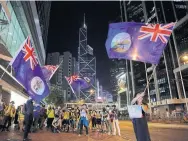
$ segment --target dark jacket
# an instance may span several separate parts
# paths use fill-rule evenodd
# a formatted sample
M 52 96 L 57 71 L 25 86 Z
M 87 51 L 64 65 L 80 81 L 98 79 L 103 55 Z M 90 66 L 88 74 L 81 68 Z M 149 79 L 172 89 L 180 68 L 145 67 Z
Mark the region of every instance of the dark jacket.
M 33 115 L 34 108 L 32 100 L 27 100 L 26 104 L 25 105 L 25 114 L 28 115 Z

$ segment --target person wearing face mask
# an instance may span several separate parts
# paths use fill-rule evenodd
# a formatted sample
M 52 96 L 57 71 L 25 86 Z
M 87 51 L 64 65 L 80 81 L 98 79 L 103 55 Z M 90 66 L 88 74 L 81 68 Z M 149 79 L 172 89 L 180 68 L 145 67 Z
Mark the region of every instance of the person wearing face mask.
M 33 101 L 31 97 L 29 97 L 29 98 L 25 104 L 24 107 L 23 111 L 24 109 L 24 121 L 25 125 L 24 132 L 24 137 L 23 141 L 27 141 L 32 139 L 28 139 L 28 135 L 30 131 L 32 123 L 33 123 L 33 112 L 34 110 Z
M 80 122 L 79 120 L 80 124 L 80 131 L 79 136 L 81 136 L 83 128 L 83 125 L 85 127 L 86 131 L 86 137 L 88 134 L 88 120 L 87 113 L 88 113 L 86 105 L 84 105 L 86 104 L 82 105 L 80 112 Z
M 148 108 L 147 104 L 143 102 L 144 93 L 139 93 L 137 94 L 136 94 L 134 99 L 132 100 L 131 104 L 133 104 L 140 105 L 142 108 L 142 118 L 135 118 L 132 120 L 135 134 L 136 136 L 137 141 L 151 141 L 149 131 L 147 122 L 146 117 L 146 112 Z
M 106 108 L 107 113 L 106 124 L 108 131 L 108 135 L 111 135 L 112 133 L 112 124 L 110 116 L 111 113 L 109 105 L 107 105 Z
M 15 109 L 14 105 L 14 101 L 11 101 L 9 105 L 9 106 L 6 107 L 5 110 L 4 124 L 2 130 L 3 132 L 6 128 L 6 131 L 9 131 L 9 128 L 11 125 L 12 118 L 15 117 L 16 110 Z M 8 122 L 8 126 L 7 124 Z
M 113 109 L 112 112 L 114 116 L 113 123 L 113 127 L 114 131 L 113 135 L 116 135 L 116 129 L 117 127 L 118 135 L 121 136 L 119 124 L 118 115 L 118 110 L 116 109 L 116 105 L 113 105 Z

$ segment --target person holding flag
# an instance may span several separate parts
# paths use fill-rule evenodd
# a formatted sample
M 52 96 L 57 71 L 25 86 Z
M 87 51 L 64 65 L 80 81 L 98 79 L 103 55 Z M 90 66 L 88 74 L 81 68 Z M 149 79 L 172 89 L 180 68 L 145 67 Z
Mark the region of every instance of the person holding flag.
M 33 101 L 31 97 L 29 97 L 29 98 L 25 104 L 24 105 L 23 109 L 24 113 L 23 111 L 24 115 L 24 123 L 25 125 L 24 130 L 24 134 L 23 141 L 27 141 L 31 139 L 28 138 L 28 135 L 30 131 L 33 121 L 33 114 L 34 110 Z
M 162 54 L 164 50 L 167 45 L 169 39 L 175 25 L 175 23 L 171 23 L 163 24 L 159 23 L 155 24 L 140 23 L 134 22 L 122 22 L 120 23 L 111 23 L 109 26 L 108 37 L 106 41 L 106 48 L 109 58 L 125 59 L 143 62 L 145 63 L 149 63 L 153 65 L 154 65 L 158 64 L 160 60 Z M 148 141 L 152 140 L 150 139 L 148 127 L 147 122 L 145 116 L 145 111 L 147 107 L 148 106 L 144 105 L 143 98 L 145 94 L 146 89 L 149 87 L 149 83 L 150 79 L 148 80 L 147 81 L 147 85 L 143 93 L 136 94 L 134 93 L 136 97 L 132 100 L 131 104 L 135 104 L 139 106 L 137 107 L 142 107 L 140 111 L 140 115 L 135 116 L 133 120 L 133 124 L 135 133 L 137 140 L 138 141 Z M 155 65 L 154 69 L 157 67 Z M 129 112 L 129 116 L 130 114 L 132 112 Z
M 43 73 L 39 64 L 38 61 L 37 57 L 35 53 L 33 45 L 32 45 L 30 37 L 27 37 L 27 38 L 20 47 L 20 48 L 17 53 L 17 54 L 12 60 L 9 65 L 11 65 L 14 70 L 15 74 L 15 77 L 25 89 L 30 98 L 29 99 L 25 105 L 25 115 L 24 119 L 25 123 L 24 137 L 24 141 L 27 140 L 28 140 L 28 134 L 30 130 L 31 124 L 31 120 L 33 120 L 33 100 L 37 103 L 38 103 L 50 93 L 49 88 L 45 79 Z

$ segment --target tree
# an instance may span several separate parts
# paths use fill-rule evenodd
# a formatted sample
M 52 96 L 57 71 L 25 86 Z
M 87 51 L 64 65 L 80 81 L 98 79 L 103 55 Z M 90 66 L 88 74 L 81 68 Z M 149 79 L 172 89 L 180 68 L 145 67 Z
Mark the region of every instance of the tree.
M 61 91 L 55 87 L 50 87 L 50 92 L 49 96 L 45 98 L 45 102 L 49 104 L 52 104 L 56 106 L 61 106 L 65 103 L 63 103 L 63 98 L 61 94 L 62 94 L 62 91 Z

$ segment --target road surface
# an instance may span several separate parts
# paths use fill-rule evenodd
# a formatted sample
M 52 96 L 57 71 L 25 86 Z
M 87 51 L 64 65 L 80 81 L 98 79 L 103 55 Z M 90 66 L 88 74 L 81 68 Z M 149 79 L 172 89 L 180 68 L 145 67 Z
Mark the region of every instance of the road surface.
M 30 134 L 29 137 L 32 138 L 32 141 L 136 141 L 135 136 L 133 130 L 132 123 L 129 121 L 121 121 L 120 124 L 122 137 L 116 136 L 108 136 L 108 135 L 96 132 L 91 132 L 90 131 L 89 136 L 82 135 L 80 138 L 77 134 L 69 133 L 61 133 L 59 134 L 55 133 L 51 133 L 48 131 L 42 131 L 35 133 Z M 151 140 L 154 141 L 188 141 L 188 125 L 170 124 L 153 123 L 149 123 L 149 128 L 151 136 Z M 16 132 L 10 131 L 12 132 L 1 132 L 0 135 L 0 141 L 21 141 L 22 139 L 23 133 L 21 132 Z

